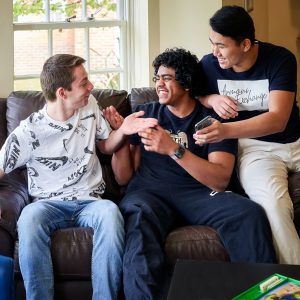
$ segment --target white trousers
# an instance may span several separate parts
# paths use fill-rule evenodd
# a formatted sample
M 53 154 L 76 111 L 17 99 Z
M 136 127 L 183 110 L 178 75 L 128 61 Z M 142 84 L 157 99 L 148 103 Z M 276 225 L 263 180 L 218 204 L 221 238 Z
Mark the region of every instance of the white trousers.
M 277 255 L 278 262 L 284 264 L 300 264 L 300 240 L 293 222 L 293 205 L 288 190 L 288 173 L 293 172 L 300 171 L 300 139 L 293 143 L 285 144 L 273 143 L 260 141 L 253 139 L 239 139 L 238 164 L 240 181 L 245 191 L 252 200 L 260 204 L 265 210 L 269 220 L 273 236 L 274 247 Z

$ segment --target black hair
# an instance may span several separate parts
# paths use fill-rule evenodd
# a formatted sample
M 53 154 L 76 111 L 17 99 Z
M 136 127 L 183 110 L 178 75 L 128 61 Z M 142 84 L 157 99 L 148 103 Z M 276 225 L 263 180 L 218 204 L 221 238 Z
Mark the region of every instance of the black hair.
M 183 89 L 189 89 L 189 93 L 192 98 L 195 98 L 200 95 L 200 89 L 201 75 L 199 63 L 197 56 L 186 50 L 182 48 L 174 48 L 170 49 L 167 49 L 156 57 L 152 64 L 154 68 L 154 74 L 157 75 L 158 70 L 160 66 L 164 66 L 168 68 L 173 68 L 175 71 L 175 78 Z
M 214 31 L 224 36 L 230 37 L 234 40 L 239 44 L 246 38 L 250 40 L 253 45 L 255 41 L 255 30 L 254 23 L 250 15 L 246 11 L 243 7 L 232 5 L 234 6 L 225 6 L 220 9 L 210 18 L 209 23 L 213 31 Z

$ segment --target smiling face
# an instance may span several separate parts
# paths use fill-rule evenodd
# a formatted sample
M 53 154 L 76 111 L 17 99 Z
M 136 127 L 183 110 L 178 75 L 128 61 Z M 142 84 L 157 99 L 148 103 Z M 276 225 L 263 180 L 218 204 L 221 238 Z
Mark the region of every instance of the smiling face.
M 247 59 L 247 53 L 249 46 L 248 40 L 245 40 L 239 44 L 236 41 L 229 37 L 224 36 L 212 30 L 211 30 L 209 39 L 211 43 L 212 47 L 212 51 L 213 55 L 217 58 L 220 66 L 223 69 L 233 68 L 234 71 L 239 71 L 243 66 L 243 65 Z
M 156 79 L 155 88 L 156 86 L 156 91 L 158 95 L 160 104 L 175 106 L 176 106 L 181 103 L 183 95 L 184 95 L 188 92 L 183 88 L 181 86 L 175 78 L 175 71 L 173 68 L 169 68 L 164 66 L 160 66 L 157 73 L 155 77 Z
M 71 90 L 64 90 L 66 98 L 69 108 L 76 109 L 83 107 L 87 105 L 90 94 L 93 88 L 93 84 L 89 81 L 87 73 L 83 65 L 81 65 L 74 68 L 74 72 L 73 74 L 75 79 L 72 83 L 71 88 Z

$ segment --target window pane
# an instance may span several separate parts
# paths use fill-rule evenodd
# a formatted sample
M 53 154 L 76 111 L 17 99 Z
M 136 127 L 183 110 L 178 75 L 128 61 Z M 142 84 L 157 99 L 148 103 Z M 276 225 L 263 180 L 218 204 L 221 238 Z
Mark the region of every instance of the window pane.
M 120 74 L 118 73 L 105 73 L 103 74 L 93 74 L 89 76 L 90 81 L 93 83 L 95 88 L 106 89 L 104 88 L 109 89 L 109 88 L 118 90 L 120 87 Z
M 45 20 L 45 10 L 43 2 L 43 0 L 13 0 L 13 15 L 14 23 L 25 23 L 40 22 L 44 22 Z
M 43 64 L 48 57 L 48 32 L 45 30 L 37 30 L 33 31 L 14 31 L 14 72 L 15 76 L 26 75 L 34 74 L 34 75 L 38 74 L 39 75 L 42 69 Z
M 13 5 L 14 23 L 21 23 L 44 22 L 48 21 L 46 18 L 46 7 L 43 0 L 13 0 Z M 67 19 L 75 16 L 74 20 L 78 21 L 82 20 L 83 13 L 82 12 L 82 0 L 49 0 L 49 13 L 51 22 L 59 22 L 67 20 Z M 118 17 L 117 6 L 118 0 L 87 0 L 86 16 L 92 19 L 100 20 L 109 19 L 117 19 Z
M 68 1 L 62 0 L 50 0 L 50 21 L 53 22 L 58 22 L 67 20 L 68 18 L 72 18 L 71 20 L 77 21 L 81 20 L 82 12 L 82 6 L 81 1 L 75 0 Z
M 96 71 L 102 69 L 120 68 L 120 31 L 119 27 L 104 27 L 106 28 L 100 27 L 102 28 L 90 28 L 90 50 L 89 48 L 90 55 L 90 69 Z
M 53 30 L 53 54 L 64 53 L 76 55 L 83 57 L 85 56 L 84 53 L 84 41 L 85 43 L 84 34 L 84 29 L 61 29 L 57 30 Z
M 87 16 L 93 18 L 97 20 L 110 19 L 116 19 L 118 18 L 117 9 L 117 0 L 109 0 L 105 1 L 101 0 L 95 1 L 86 1 L 88 2 L 87 9 Z
M 15 91 L 22 90 L 37 90 L 41 91 L 40 81 L 39 78 L 35 78 L 33 79 L 29 79 L 15 80 L 14 83 L 14 89 Z

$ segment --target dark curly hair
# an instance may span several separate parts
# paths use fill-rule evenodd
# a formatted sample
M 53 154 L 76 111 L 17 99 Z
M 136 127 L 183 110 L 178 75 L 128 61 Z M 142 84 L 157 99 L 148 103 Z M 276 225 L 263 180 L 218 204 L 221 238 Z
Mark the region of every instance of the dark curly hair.
M 160 66 L 164 66 L 168 68 L 173 68 L 175 71 L 175 78 L 183 89 L 189 89 L 189 94 L 193 99 L 200 95 L 200 84 L 202 80 L 198 58 L 193 54 L 191 52 L 181 48 L 173 48 L 171 49 L 167 49 L 156 57 L 152 64 L 154 68 L 154 74 L 157 75 L 158 70 Z

